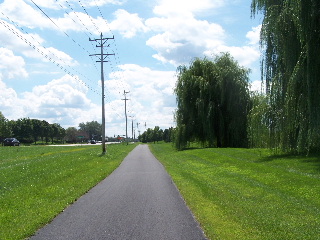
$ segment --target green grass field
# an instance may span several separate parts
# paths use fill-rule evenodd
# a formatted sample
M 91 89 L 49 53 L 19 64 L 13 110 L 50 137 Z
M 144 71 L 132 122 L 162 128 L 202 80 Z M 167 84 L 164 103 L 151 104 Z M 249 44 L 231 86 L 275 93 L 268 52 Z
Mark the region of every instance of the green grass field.
M 170 144 L 150 144 L 150 148 L 155 155 L 163 164 L 173 179 L 190 208 L 200 223 L 209 239 L 270 239 L 311 240 L 320 239 L 320 156 L 273 156 L 269 150 L 245 149 L 234 149 L 230 148 L 222 149 L 215 148 L 199 149 L 192 149 L 184 151 L 175 151 Z
M 53 147 L 48 146 L 14 147 L 0 147 L 0 239 L 23 239 L 31 235 L 39 228 L 50 221 L 68 205 L 73 202 L 117 168 L 124 158 L 136 145 L 128 145 L 116 144 L 107 146 L 107 155 L 101 155 L 101 146 L 91 146 Z

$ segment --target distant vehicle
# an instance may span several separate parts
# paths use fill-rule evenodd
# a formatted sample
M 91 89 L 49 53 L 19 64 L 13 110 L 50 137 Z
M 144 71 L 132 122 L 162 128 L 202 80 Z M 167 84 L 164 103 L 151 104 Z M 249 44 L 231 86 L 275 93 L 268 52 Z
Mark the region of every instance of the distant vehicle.
M 95 140 L 91 140 L 91 144 L 96 144 L 96 141 Z
M 20 144 L 20 142 L 15 138 L 5 138 L 3 142 L 4 146 L 19 146 Z

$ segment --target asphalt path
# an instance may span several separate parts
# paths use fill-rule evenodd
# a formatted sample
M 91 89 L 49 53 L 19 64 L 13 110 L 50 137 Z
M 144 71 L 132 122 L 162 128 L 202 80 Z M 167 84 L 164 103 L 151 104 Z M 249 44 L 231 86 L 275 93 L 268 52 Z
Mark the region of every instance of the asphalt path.
M 141 240 L 146 239 L 175 239 L 188 240 L 205 239 L 203 232 L 185 203 L 176 187 L 162 165 L 152 154 L 147 145 L 138 145 L 124 160 L 118 168 L 109 176 L 57 216 L 52 222 L 41 229 L 30 239 L 34 240 L 39 239 L 43 240 L 48 239 L 93 239 L 97 240 L 102 239 L 137 239 Z

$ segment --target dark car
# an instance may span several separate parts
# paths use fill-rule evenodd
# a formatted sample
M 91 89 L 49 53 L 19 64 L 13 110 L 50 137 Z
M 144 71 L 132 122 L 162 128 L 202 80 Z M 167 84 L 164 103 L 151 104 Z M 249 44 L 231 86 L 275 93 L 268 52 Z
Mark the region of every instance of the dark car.
M 20 142 L 15 138 L 6 138 L 5 140 L 4 138 L 3 145 L 6 146 L 19 146 L 20 144 Z
M 95 140 L 91 140 L 91 144 L 96 144 L 96 141 Z

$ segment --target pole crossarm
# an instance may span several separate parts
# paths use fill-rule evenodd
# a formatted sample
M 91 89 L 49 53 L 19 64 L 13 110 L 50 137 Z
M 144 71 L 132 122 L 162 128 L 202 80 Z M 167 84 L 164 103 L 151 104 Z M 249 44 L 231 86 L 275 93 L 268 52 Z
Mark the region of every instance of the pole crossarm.
M 100 56 L 100 58 L 101 56 L 100 60 L 96 61 L 97 62 L 108 62 L 110 61 L 106 61 L 104 60 L 108 57 L 106 56 L 114 55 L 116 54 L 92 54 L 88 56 Z M 106 57 L 101 57 L 103 56 L 104 56 Z

